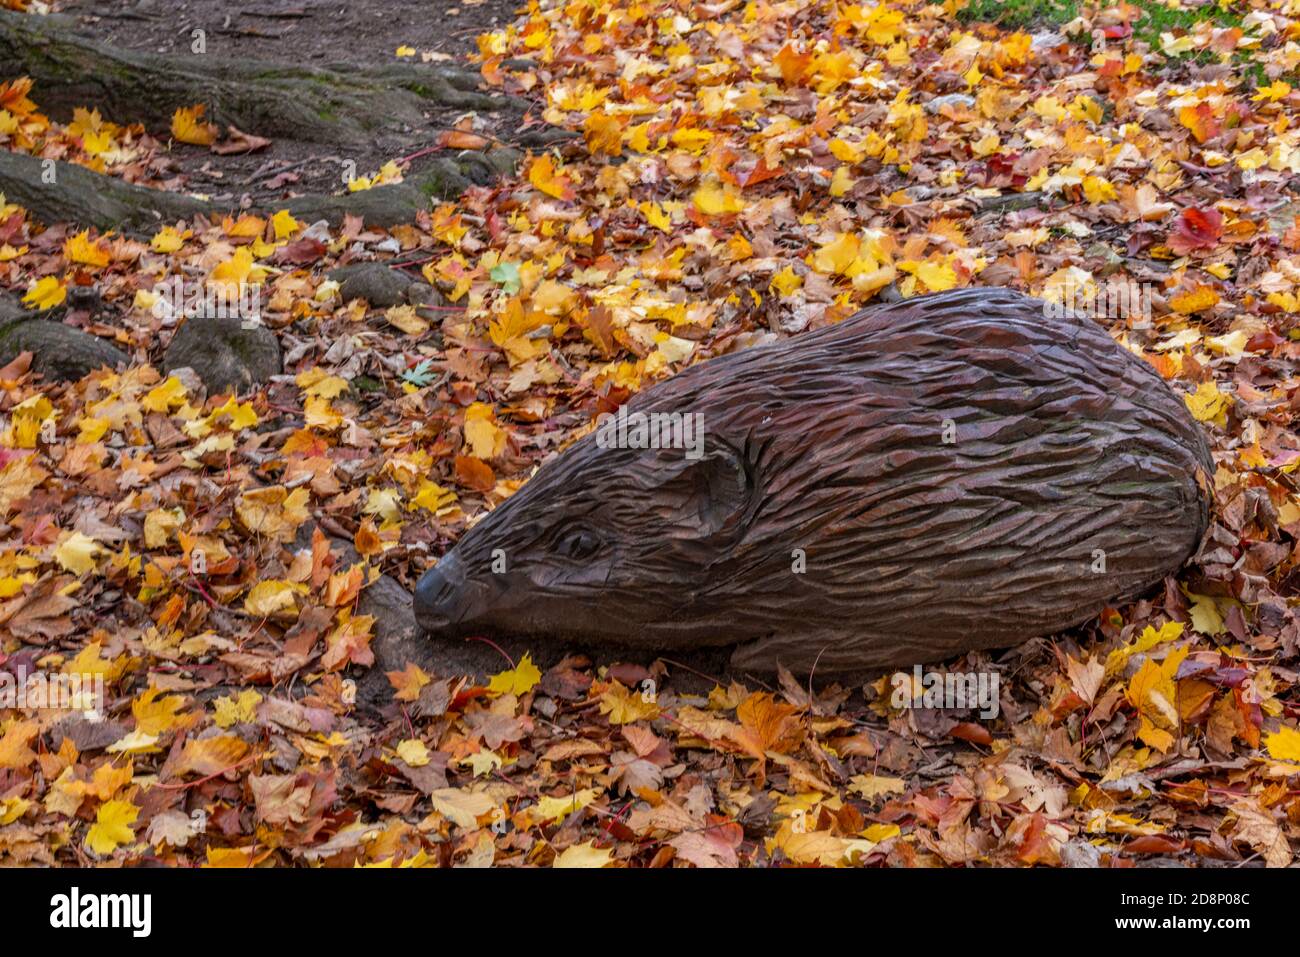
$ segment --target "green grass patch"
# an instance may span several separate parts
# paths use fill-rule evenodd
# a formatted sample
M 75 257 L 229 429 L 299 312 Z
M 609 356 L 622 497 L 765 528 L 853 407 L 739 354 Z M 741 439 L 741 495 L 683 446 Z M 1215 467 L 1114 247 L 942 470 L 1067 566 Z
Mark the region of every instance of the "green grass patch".
M 1043 25 L 1061 25 L 1069 22 L 1079 16 L 1080 8 L 1079 0 L 973 0 L 958 13 L 959 19 L 966 22 L 982 22 L 993 23 L 1008 29 L 1015 29 Z

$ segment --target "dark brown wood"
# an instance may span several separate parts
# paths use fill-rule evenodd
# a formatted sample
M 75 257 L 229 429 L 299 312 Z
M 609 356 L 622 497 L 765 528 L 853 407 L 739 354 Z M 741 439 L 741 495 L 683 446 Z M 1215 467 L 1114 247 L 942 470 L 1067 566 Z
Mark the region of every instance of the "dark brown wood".
M 414 603 L 422 626 L 446 634 L 542 635 L 660 650 L 735 644 L 733 664 L 743 668 L 838 672 L 941 660 L 973 649 L 1008 646 L 1085 622 L 1107 604 L 1144 593 L 1186 561 L 1208 525 L 1213 466 L 1205 438 L 1183 402 L 1155 372 L 1089 319 L 1048 317 L 1043 302 L 1008 290 L 973 288 L 871 308 L 834 327 L 702 363 L 640 393 L 628 411 L 702 413 L 706 433 L 703 456 L 693 461 L 680 449 L 604 448 L 589 434 L 541 469 L 520 492 L 482 520 L 420 582 Z

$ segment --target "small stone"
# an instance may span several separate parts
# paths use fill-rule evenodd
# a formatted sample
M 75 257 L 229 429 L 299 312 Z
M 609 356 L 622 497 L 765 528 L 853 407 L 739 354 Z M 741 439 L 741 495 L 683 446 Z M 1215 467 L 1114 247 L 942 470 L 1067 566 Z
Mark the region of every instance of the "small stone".
M 494 147 L 484 154 L 485 161 L 500 175 L 507 176 L 514 174 L 523 156 L 522 152 L 512 147 Z
M 340 283 L 340 294 L 344 302 L 358 298 L 366 300 L 371 306 L 386 308 L 406 302 L 406 291 L 412 280 L 404 274 L 379 262 L 365 262 L 339 267 L 328 272 L 327 277 Z
M 263 384 L 283 370 L 280 345 L 273 332 L 259 323 L 247 323 L 238 317 L 226 318 L 190 317 L 176 333 L 165 351 L 163 365 L 168 374 L 187 366 L 198 375 L 210 395 L 231 391 L 241 393 Z

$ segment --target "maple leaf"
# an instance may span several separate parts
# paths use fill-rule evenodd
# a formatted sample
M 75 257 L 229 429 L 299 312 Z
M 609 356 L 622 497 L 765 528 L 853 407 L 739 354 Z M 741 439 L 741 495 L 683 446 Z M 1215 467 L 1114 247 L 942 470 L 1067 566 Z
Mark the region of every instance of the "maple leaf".
M 284 240 L 303 229 L 302 223 L 295 219 L 288 210 L 283 209 L 276 212 L 272 217 L 271 222 L 276 240 Z
M 133 826 L 141 809 L 129 801 L 121 800 L 110 800 L 101 805 L 96 814 L 96 822 L 89 828 L 85 842 L 87 848 L 98 855 L 105 856 L 111 854 L 122 844 L 134 841 L 135 837 Z
M 351 615 L 345 610 L 343 619 L 326 639 L 326 650 L 321 659 L 322 666 L 331 671 L 339 670 L 350 663 L 364 667 L 368 667 L 374 663 L 374 654 L 370 646 L 373 636 L 372 631 L 375 621 L 373 616 Z
M 525 653 L 516 667 L 492 676 L 487 689 L 493 694 L 500 695 L 508 694 L 518 696 L 526 694 L 541 680 L 541 673 L 533 663 L 529 653 Z
M 1199 285 L 1195 288 L 1181 293 L 1170 300 L 1170 305 L 1178 312 L 1184 314 L 1191 314 L 1208 310 L 1219 302 L 1219 297 L 1212 287 Z
M 798 709 L 793 706 L 776 700 L 769 692 L 759 692 L 751 695 L 740 704 L 736 711 L 737 718 L 746 731 L 751 734 L 762 752 L 773 751 L 779 753 L 787 753 L 797 746 L 804 736 L 804 728 L 796 716 Z
M 237 697 L 223 696 L 214 700 L 214 723 L 224 730 L 238 723 L 252 723 L 255 719 L 257 705 L 263 700 L 262 695 L 252 689 L 244 689 Z
M 428 747 L 423 741 L 416 739 L 406 739 L 399 743 L 395 750 L 398 757 L 412 767 L 421 767 L 428 764 L 430 760 Z
M 600 696 L 600 712 L 607 715 L 611 724 L 626 724 L 637 721 L 654 719 L 661 712 L 653 695 L 644 694 L 637 690 L 630 690 L 615 680 Z
M 67 294 L 66 285 L 56 277 L 46 275 L 32 285 L 22 299 L 24 304 L 39 310 L 45 310 L 61 304 L 65 301 Z
M 1175 741 L 1170 731 L 1178 728 L 1181 724 L 1176 706 L 1178 695 L 1175 677 L 1179 665 L 1188 653 L 1188 648 L 1182 647 L 1169 652 L 1161 664 L 1147 658 L 1126 689 L 1127 700 L 1139 712 L 1140 720 L 1138 735 L 1143 741 L 1162 752 L 1168 751 Z
M 1300 731 L 1291 727 L 1282 726 L 1275 732 L 1268 732 L 1263 735 L 1264 744 L 1271 756 L 1278 760 L 1292 762 L 1300 762 Z
M 244 608 L 249 614 L 266 617 L 296 617 L 298 596 L 306 594 L 307 589 L 299 583 L 279 580 L 266 580 L 256 583 L 245 598 Z
M 1226 428 L 1227 418 L 1227 411 L 1230 407 L 1232 400 L 1230 395 L 1220 392 L 1217 383 L 1208 379 L 1199 385 L 1196 392 L 1184 395 L 1184 399 L 1189 410 L 1198 421 L 1212 422 L 1222 428 Z
M 563 200 L 571 200 L 575 198 L 571 178 L 559 172 L 550 154 L 543 154 L 533 159 L 529 166 L 527 175 L 530 183 L 536 188 L 547 195 Z
M 1212 249 L 1218 244 L 1223 232 L 1223 216 L 1217 209 L 1192 207 L 1182 212 L 1168 238 L 1169 248 L 1178 255 L 1185 255 L 1195 251 Z
M 183 233 L 173 226 L 164 226 L 150 239 L 150 246 L 154 251 L 164 253 L 174 253 L 180 250 L 188 239 L 192 237 L 192 232 L 186 229 Z
M 64 241 L 63 251 L 65 258 L 72 262 L 99 267 L 107 266 L 110 260 L 110 253 L 100 240 L 90 240 L 88 231 L 83 231 Z
M 853 776 L 848 787 L 863 798 L 870 801 L 880 796 L 892 793 L 902 793 L 905 789 L 905 783 L 901 778 L 880 776 L 872 774 L 862 774 Z
M 252 534 L 264 536 L 273 541 L 284 543 L 293 541 L 298 528 L 311 516 L 308 507 L 310 493 L 306 487 L 299 487 L 290 491 L 281 484 L 244 492 L 236 506 L 236 513 L 244 527 Z
M 8 727 L 0 739 L 0 768 L 21 769 L 27 767 L 36 758 L 36 754 L 27 746 L 39 731 L 39 723 L 33 720 L 16 722 Z
M 466 409 L 463 428 L 466 441 L 474 457 L 483 460 L 495 458 L 503 452 L 509 435 L 495 423 L 495 412 L 491 405 L 475 401 Z
M 1293 857 L 1289 841 L 1272 814 L 1255 803 L 1247 800 L 1240 800 L 1231 807 L 1237 819 L 1232 837 L 1247 844 L 1262 855 L 1266 866 L 1280 868 L 1291 865 Z
M 556 856 L 552 867 L 561 868 L 602 868 L 613 862 L 612 849 L 596 848 L 591 840 L 580 844 L 572 845 Z
M 594 788 L 586 788 L 567 795 L 542 797 L 535 807 L 530 809 L 530 813 L 541 820 L 556 823 L 585 808 L 599 797 L 600 791 Z
M 745 207 L 745 203 L 739 192 L 732 187 L 722 183 L 716 179 L 708 179 L 692 194 L 692 204 L 702 213 L 708 216 L 721 216 L 741 212 Z
M 215 142 L 218 134 L 217 126 L 201 120 L 207 108 L 203 103 L 188 107 L 178 108 L 173 115 L 171 122 L 171 131 L 174 138 L 181 142 L 194 145 L 207 146 Z
M 191 773 L 202 775 L 216 774 L 236 766 L 248 754 L 250 747 L 243 739 L 232 735 L 221 735 L 187 741 L 175 770 L 176 775 Z
M 132 702 L 132 713 L 136 721 L 136 731 L 143 734 L 156 735 L 185 727 L 193 721 L 192 717 L 181 712 L 188 700 L 182 695 L 169 695 L 162 697 L 162 692 L 158 687 L 150 686 L 141 692 Z
M 80 576 L 96 570 L 99 556 L 105 552 L 100 544 L 81 532 L 72 532 L 64 534 L 55 550 L 55 559 L 62 568 Z
M 394 697 L 400 701 L 413 702 L 418 700 L 421 689 L 430 683 L 431 679 L 426 673 L 413 662 L 408 662 L 404 670 L 385 672 L 395 692 Z

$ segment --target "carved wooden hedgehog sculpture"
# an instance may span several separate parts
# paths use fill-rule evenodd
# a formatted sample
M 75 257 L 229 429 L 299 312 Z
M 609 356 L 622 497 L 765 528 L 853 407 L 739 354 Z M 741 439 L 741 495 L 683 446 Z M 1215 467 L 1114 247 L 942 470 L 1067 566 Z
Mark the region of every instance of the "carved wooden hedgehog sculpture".
M 473 527 L 417 584 L 416 615 L 423 628 L 453 635 L 547 636 L 662 651 L 732 644 L 736 667 L 824 673 L 937 661 L 972 649 L 1008 646 L 1084 622 L 1109 603 L 1136 596 L 1181 566 L 1207 528 L 1213 465 L 1205 439 L 1179 395 L 1090 319 L 1046 317 L 1043 301 L 1004 289 L 968 289 L 872 307 L 833 327 L 703 362 L 641 392 L 626 407 L 630 413 L 701 413 L 703 448 L 603 448 L 596 434 L 586 436 L 541 468 L 523 489 Z

